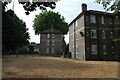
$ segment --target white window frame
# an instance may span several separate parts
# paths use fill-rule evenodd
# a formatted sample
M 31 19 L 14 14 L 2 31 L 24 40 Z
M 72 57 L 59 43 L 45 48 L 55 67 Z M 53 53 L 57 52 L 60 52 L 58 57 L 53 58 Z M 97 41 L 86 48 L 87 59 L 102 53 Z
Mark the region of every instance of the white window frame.
M 106 35 L 104 30 L 102 30 L 102 39 L 105 39 L 106 36 L 104 35 Z
M 91 53 L 93 54 L 97 54 L 97 45 L 91 45 Z
M 91 30 L 91 38 L 97 38 L 97 34 L 96 30 Z
M 87 30 L 87 36 L 89 36 L 89 32 Z
M 54 53 L 54 48 L 52 48 L 52 53 Z
M 52 45 L 54 45 L 54 40 L 52 40 Z
M 54 43 L 54 40 L 51 41 Z
M 111 40 L 113 37 L 113 32 L 110 32 Z
M 106 45 L 103 45 L 103 54 L 106 54 Z
M 101 16 L 101 23 L 104 24 L 104 16 Z
M 54 43 L 51 44 L 54 45 Z
M 50 34 L 48 32 L 47 38 L 50 38 Z
M 75 52 L 71 53 L 74 54 L 74 53 Z
M 76 46 L 76 54 L 78 54 L 78 46 Z
M 112 45 L 112 55 L 114 52 L 114 47 Z
M 47 48 L 47 53 L 49 53 L 49 48 Z
M 112 24 L 112 18 L 109 18 L 109 23 Z
M 50 41 L 48 39 L 47 41 L 47 45 L 49 45 Z
M 55 38 L 55 34 L 53 32 L 52 37 L 53 38 Z
M 90 15 L 90 23 L 96 23 L 96 16 L 94 15 Z

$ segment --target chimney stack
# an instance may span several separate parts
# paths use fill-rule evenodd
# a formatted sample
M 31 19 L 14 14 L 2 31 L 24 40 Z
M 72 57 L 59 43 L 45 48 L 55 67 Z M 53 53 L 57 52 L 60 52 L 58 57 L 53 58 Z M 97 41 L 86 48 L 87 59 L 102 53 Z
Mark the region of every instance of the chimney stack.
M 82 3 L 82 11 L 87 11 L 87 5 L 84 3 Z

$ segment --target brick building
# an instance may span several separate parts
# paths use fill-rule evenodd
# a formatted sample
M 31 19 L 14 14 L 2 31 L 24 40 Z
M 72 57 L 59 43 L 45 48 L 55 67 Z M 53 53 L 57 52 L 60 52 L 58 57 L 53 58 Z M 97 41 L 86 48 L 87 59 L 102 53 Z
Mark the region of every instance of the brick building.
M 46 30 L 42 32 L 41 31 L 40 42 L 40 54 L 51 56 L 60 56 L 64 54 L 65 53 L 66 45 L 65 40 L 64 42 L 64 37 L 62 33 L 62 32 L 59 31 L 53 28 Z
M 72 54 L 72 58 L 77 58 L 81 60 L 118 60 L 118 59 L 120 52 L 120 42 L 115 42 L 112 40 L 120 38 L 120 12 L 109 13 L 93 10 L 87 10 L 87 6 L 86 4 L 82 4 L 82 11 L 69 25 L 69 50 Z

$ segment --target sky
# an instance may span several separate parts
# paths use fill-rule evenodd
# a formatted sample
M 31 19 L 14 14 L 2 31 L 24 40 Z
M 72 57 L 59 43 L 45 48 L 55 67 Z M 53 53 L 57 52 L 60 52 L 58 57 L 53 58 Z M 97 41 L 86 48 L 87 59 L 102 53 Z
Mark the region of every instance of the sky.
M 81 5 L 82 3 L 86 3 L 87 5 L 87 9 L 89 10 L 93 10 L 106 11 L 102 8 L 104 7 L 100 4 L 95 3 L 94 4 L 95 0 L 58 0 L 60 1 L 56 2 L 56 8 L 53 10 L 49 8 L 46 9 L 51 10 L 55 12 L 59 12 L 63 17 L 64 15 L 65 20 L 68 24 L 76 17 L 82 12 L 81 9 Z M 32 38 L 28 41 L 33 42 L 40 43 L 40 35 L 35 35 L 35 31 L 33 29 L 32 24 L 33 26 L 33 21 L 35 17 L 35 15 L 37 15 L 42 12 L 41 11 L 38 7 L 37 10 L 32 12 L 28 15 L 25 14 L 25 10 L 23 9 L 22 5 L 18 3 L 18 0 L 15 0 L 14 4 L 14 8 L 13 7 L 13 3 L 12 3 L 8 5 L 8 9 L 14 9 L 14 11 L 16 15 L 26 23 L 26 27 L 30 30 L 27 31 L 30 33 L 30 38 Z M 67 34 L 66 36 L 65 34 L 65 39 L 66 43 L 69 43 L 69 34 Z

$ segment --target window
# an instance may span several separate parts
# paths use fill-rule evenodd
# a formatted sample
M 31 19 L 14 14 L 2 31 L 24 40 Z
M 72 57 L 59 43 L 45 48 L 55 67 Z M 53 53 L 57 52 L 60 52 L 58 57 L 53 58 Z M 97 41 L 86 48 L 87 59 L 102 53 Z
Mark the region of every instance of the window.
M 49 45 L 49 43 L 46 44 Z
M 114 52 L 114 47 L 112 45 L 112 55 Z
M 95 15 L 91 15 L 90 20 L 91 23 L 96 23 L 96 19 Z
M 106 54 L 106 45 L 103 45 L 103 54 Z
M 53 32 L 52 37 L 53 38 L 55 38 L 55 34 Z
M 109 23 L 112 24 L 112 18 L 109 18 Z
M 96 38 L 97 37 L 96 32 L 96 30 L 91 30 L 91 38 Z
M 77 41 L 78 41 L 77 37 L 76 40 Z
M 104 24 L 104 16 L 102 16 L 101 19 L 101 23 Z
M 54 48 L 52 48 L 52 53 L 54 53 Z
M 49 43 L 49 40 L 47 40 L 47 43 Z
M 47 45 L 49 45 L 49 40 L 47 40 Z
M 113 38 L 113 32 L 110 33 L 111 39 Z
M 74 52 L 73 53 L 74 55 Z
M 105 31 L 102 31 L 102 39 L 105 39 Z
M 50 35 L 49 32 L 47 37 L 50 38 Z
M 97 45 L 93 45 L 91 46 L 92 48 L 92 54 L 97 54 Z
M 76 28 L 78 26 L 77 19 L 76 21 Z
M 54 40 L 51 41 L 54 43 Z
M 51 44 L 54 45 L 54 43 Z
M 89 36 L 89 32 L 87 32 L 87 36 Z
M 118 19 L 118 16 L 114 17 L 117 19 Z
M 52 42 L 52 45 L 54 45 L 54 39 Z
M 49 48 L 47 48 L 47 53 L 49 53 Z

